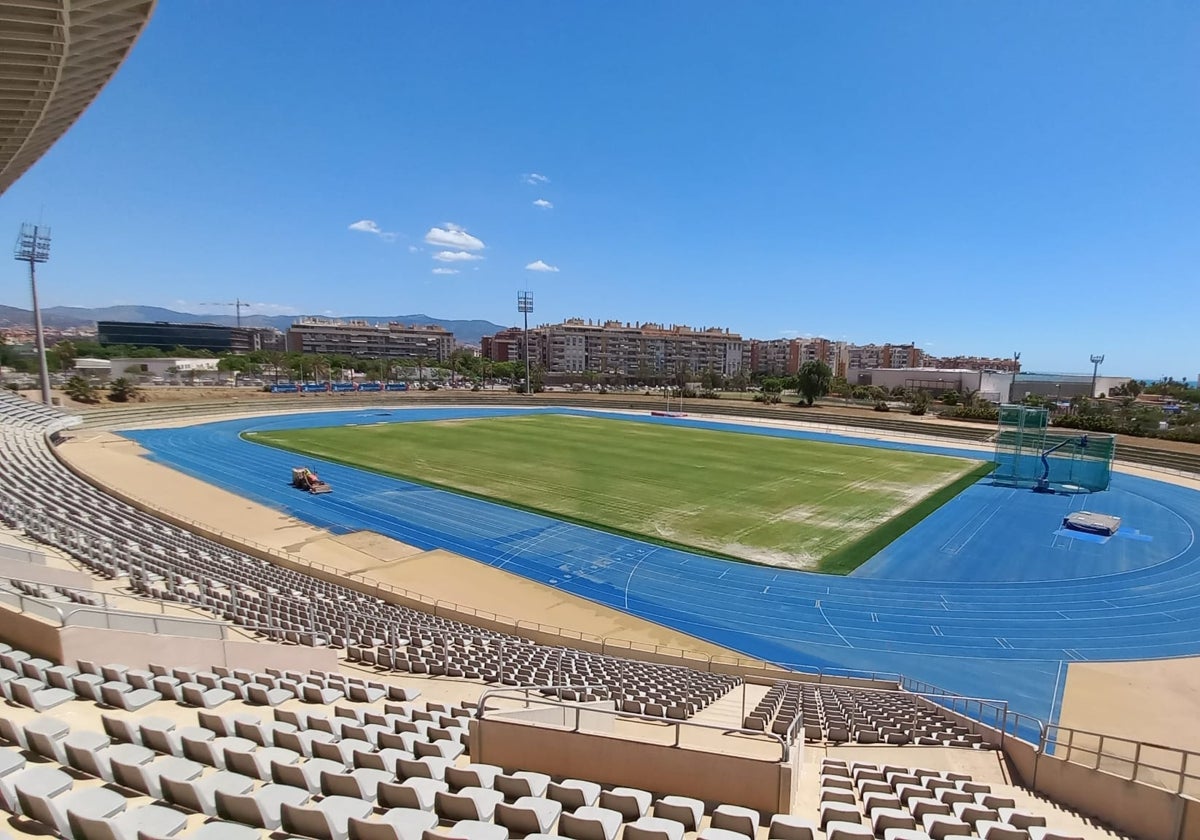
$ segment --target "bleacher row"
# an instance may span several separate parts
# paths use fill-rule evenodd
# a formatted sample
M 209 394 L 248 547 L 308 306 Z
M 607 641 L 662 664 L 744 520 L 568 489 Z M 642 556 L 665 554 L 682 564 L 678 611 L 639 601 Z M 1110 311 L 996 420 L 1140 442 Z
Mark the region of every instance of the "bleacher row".
M 467 733 L 472 704 L 418 703 L 418 690 L 389 684 L 366 703 L 353 703 L 352 687 L 371 688 L 371 681 L 334 674 L 153 666 L 146 670 L 85 662 L 56 664 L 9 649 L 0 654 L 5 689 L 27 679 L 59 692 L 52 707 L 75 721 L 94 709 L 100 727 L 75 727 L 16 692 L 11 696 L 36 713 L 22 724 L 8 711 L 0 718 L 0 805 L 23 831 L 32 826 L 75 840 L 155 840 L 159 838 L 257 838 L 280 829 L 293 837 L 407 840 L 506 840 L 510 837 L 560 837 L 590 840 L 646 840 L 682 840 L 689 831 L 709 840 L 754 840 L 763 817 L 750 809 L 717 804 L 706 818 L 704 803 L 690 798 L 595 783 L 585 779 L 553 779 L 543 774 L 469 762 Z M 188 685 L 312 683 L 325 686 L 328 694 L 291 696 L 268 717 L 230 689 L 222 714 L 203 708 L 187 710 L 167 692 L 137 706 L 138 714 L 113 714 L 122 697 L 168 677 Z M 777 840 L 812 840 L 816 826 L 786 814 L 770 818 L 768 836 Z M 97 692 L 50 688 L 85 676 L 102 679 Z
M 948 746 L 984 749 L 990 748 L 981 735 L 971 731 L 934 706 L 907 692 L 866 690 L 786 681 L 779 681 L 774 684 L 744 720 L 745 729 L 769 731 L 782 736 L 795 729 L 806 741 L 825 741 L 836 744 L 841 743 Z
M 820 826 L 829 840 L 866 840 L 881 836 L 887 840 L 914 840 L 918 838 L 977 837 L 983 840 L 1065 840 L 1073 834 L 1048 827 L 1045 816 L 1018 809 L 1014 797 L 993 791 L 989 785 L 973 781 L 967 774 L 858 762 L 848 762 L 827 758 L 822 761 L 820 773 Z
M 66 415 L 0 392 L 0 459 L 6 466 L 5 482 L 0 488 L 0 519 L 69 554 L 93 572 L 111 578 L 127 576 L 131 588 L 142 595 L 196 607 L 276 641 L 347 648 L 352 657 L 380 668 L 477 678 L 492 683 L 578 686 L 580 693 L 611 701 L 619 708 L 633 702 L 655 714 L 686 719 L 741 682 L 738 677 L 534 644 L 525 639 L 410 609 L 252 557 L 168 524 L 104 494 L 71 473 L 49 453 L 44 434 Z

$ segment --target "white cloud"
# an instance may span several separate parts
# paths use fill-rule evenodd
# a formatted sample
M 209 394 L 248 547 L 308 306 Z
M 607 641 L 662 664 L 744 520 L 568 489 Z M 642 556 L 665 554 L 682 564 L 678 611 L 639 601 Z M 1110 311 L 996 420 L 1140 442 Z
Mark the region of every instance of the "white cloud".
M 456 232 L 465 232 L 465 228 L 456 224 L 452 222 L 443 222 L 443 227 L 448 230 Z
M 554 205 L 549 200 L 538 198 L 540 199 L 535 200 L 532 202 L 534 206 L 545 209 L 552 209 Z
M 409 245 L 407 250 L 411 253 L 417 253 L 421 250 L 418 246 L 414 245 Z
M 431 270 L 434 275 L 454 275 L 459 273 L 458 269 L 442 267 L 437 267 Z
M 354 231 L 370 233 L 378 236 L 385 241 L 391 242 L 395 240 L 397 235 L 395 233 L 383 231 L 374 220 L 367 219 L 363 219 L 349 225 L 349 229 Z
M 425 234 L 424 241 L 431 245 L 470 251 L 481 250 L 487 246 L 479 239 L 468 233 L 462 228 L 447 222 L 443 227 L 433 227 Z
M 525 266 L 526 270 L 541 272 L 559 272 L 559 267 L 550 265 L 539 259 Z
M 535 186 L 549 182 L 550 179 L 546 176 L 538 173 L 529 173 L 524 176 L 525 183 Z
M 433 259 L 442 262 L 459 262 L 479 260 L 483 259 L 482 255 L 472 254 L 465 251 L 454 251 L 444 250 L 433 255 Z

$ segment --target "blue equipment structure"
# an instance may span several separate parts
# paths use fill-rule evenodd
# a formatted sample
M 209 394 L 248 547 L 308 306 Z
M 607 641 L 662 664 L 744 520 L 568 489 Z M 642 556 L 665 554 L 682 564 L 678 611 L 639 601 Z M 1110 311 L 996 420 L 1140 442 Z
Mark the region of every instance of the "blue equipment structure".
M 1043 407 L 1019 405 L 1003 405 L 999 407 L 999 420 L 995 440 L 993 484 L 1029 488 L 1041 493 L 1058 492 L 1074 493 L 1103 491 L 1109 488 L 1115 454 L 1115 435 L 1094 433 L 1082 434 L 1078 431 L 1051 427 L 1048 410 Z
M 1043 493 L 1052 493 L 1057 492 L 1050 486 L 1050 479 L 1051 465 L 1049 459 L 1050 455 L 1072 443 L 1076 444 L 1081 449 L 1086 449 L 1088 445 L 1088 435 L 1083 435 L 1077 438 L 1068 438 L 1042 451 L 1041 460 L 1043 467 L 1043 473 L 1033 488 L 1034 492 Z

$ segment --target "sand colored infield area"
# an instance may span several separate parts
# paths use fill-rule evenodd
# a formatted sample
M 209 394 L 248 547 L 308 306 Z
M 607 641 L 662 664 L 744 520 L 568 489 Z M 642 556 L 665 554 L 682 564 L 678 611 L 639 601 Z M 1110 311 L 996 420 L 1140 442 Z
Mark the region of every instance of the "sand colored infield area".
M 1200 728 L 1194 724 L 1200 712 L 1200 656 L 1172 659 L 1112 662 L 1074 662 L 1068 667 L 1059 724 L 1089 732 L 1118 735 L 1123 738 L 1200 752 Z
M 428 598 L 524 621 L 559 627 L 589 635 L 682 649 L 703 654 L 738 655 L 730 650 L 443 550 L 425 551 L 369 531 L 336 536 L 280 512 L 148 460 L 139 444 L 112 433 L 81 430 L 68 434 L 58 451 L 76 469 L 118 492 L 214 530 L 234 534 L 250 543 L 415 592 Z

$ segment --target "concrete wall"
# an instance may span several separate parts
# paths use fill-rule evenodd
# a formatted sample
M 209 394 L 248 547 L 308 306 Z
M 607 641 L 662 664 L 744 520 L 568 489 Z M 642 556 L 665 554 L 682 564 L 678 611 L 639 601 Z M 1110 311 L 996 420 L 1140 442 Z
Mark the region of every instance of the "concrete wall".
M 0 606 L 0 639 L 14 647 L 59 663 L 72 663 L 81 658 L 104 664 L 117 663 L 144 669 L 151 662 L 176 665 L 187 664 L 208 667 L 215 665 L 263 670 L 269 667 L 294 670 L 338 670 L 338 658 L 332 649 L 255 642 L 159 635 L 132 631 L 82 626 L 58 627 L 56 619 L 48 620 Z
M 604 784 L 629 786 L 660 794 L 670 793 L 698 798 L 709 804 L 735 804 L 756 809 L 764 814 L 789 813 L 793 804 L 794 769 L 791 763 L 786 764 L 619 739 L 595 734 L 540 727 L 498 718 L 487 717 L 472 722 L 472 761 L 547 773 L 556 778 L 585 778 Z
M 0 544 L 0 559 L 5 560 L 17 561 L 29 564 L 45 565 L 45 555 L 41 552 L 25 548 L 21 546 L 6 544 Z
M 151 663 L 171 665 L 221 666 L 264 670 L 268 667 L 293 670 L 338 670 L 338 662 L 335 652 L 329 649 L 255 642 L 153 635 L 137 632 L 86 627 L 65 627 L 59 633 L 61 654 L 56 661 L 72 662 L 81 659 L 104 663 L 117 662 L 136 668 L 145 668 Z
M 612 713 L 612 703 L 603 701 L 590 704 L 568 705 L 533 705 L 526 709 L 490 713 L 489 718 L 515 722 L 583 730 L 593 734 L 611 734 L 615 729 L 616 719 Z M 590 708 L 600 709 L 602 712 L 589 712 Z
M 1081 765 L 1042 755 L 1036 764 L 1036 791 L 1059 803 L 1112 825 L 1123 833 L 1148 840 L 1174 840 L 1178 838 L 1200 838 L 1200 816 L 1195 801 L 1171 793 Z M 1193 833 L 1178 833 L 1188 809 L 1187 821 Z
M 54 662 L 63 662 L 63 657 L 60 635 L 53 623 L 26 613 L 17 613 L 6 608 L 0 608 L 0 639 L 13 647 Z
M 934 383 L 941 380 L 943 390 L 955 390 L 961 393 L 966 390 L 976 391 L 980 389 L 980 373 L 972 371 L 907 368 L 878 368 L 864 370 L 860 373 L 869 379 L 869 384 L 889 390 L 896 387 L 909 387 L 910 382 L 917 381 Z
M 48 567 L 39 563 L 6 557 L 0 552 L 0 575 L 6 578 L 23 580 L 55 586 L 61 586 L 73 589 L 93 590 L 93 579 L 85 573 L 73 570 Z

